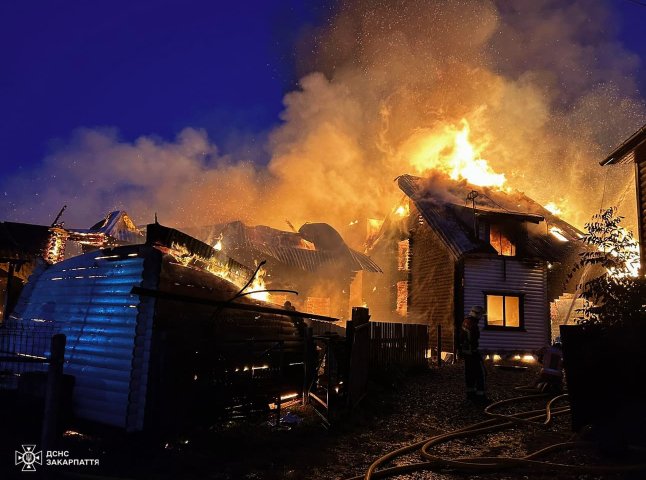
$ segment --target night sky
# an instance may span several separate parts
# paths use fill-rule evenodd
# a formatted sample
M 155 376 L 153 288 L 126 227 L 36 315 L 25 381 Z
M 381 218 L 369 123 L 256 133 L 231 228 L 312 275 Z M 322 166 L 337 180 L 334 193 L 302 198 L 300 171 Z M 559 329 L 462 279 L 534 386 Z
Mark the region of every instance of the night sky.
M 203 128 L 224 148 L 241 135 L 255 137 L 262 142 L 264 132 L 278 122 L 284 94 L 296 87 L 297 80 L 294 47 L 302 35 L 325 19 L 327 8 L 322 2 L 304 2 L 296 0 L 226 2 L 222 1 L 178 0 L 89 2 L 80 0 L 57 1 L 2 2 L 0 6 L 0 102 L 2 113 L 0 120 L 0 153 L 5 174 L 20 169 L 29 170 L 78 127 L 117 126 L 123 139 L 129 141 L 141 135 L 155 135 L 170 139 L 186 126 Z
M 259 163 L 270 159 L 266 147 L 269 132 L 281 123 L 284 95 L 297 89 L 299 78 L 308 72 L 308 58 L 301 58 L 303 48 L 319 26 L 325 26 L 335 11 L 334 2 L 305 2 L 301 0 L 217 2 L 203 0 L 111 1 L 107 2 L 27 0 L 0 2 L 0 155 L 3 178 L 28 178 L 32 171 L 37 172 L 44 159 L 64 146 L 79 128 L 113 127 L 118 131 L 120 141 L 131 142 L 143 135 L 170 141 L 186 127 L 205 130 L 210 140 L 225 154 L 243 147 L 254 151 L 249 156 Z M 625 49 L 637 54 L 641 59 L 636 78 L 643 99 L 646 91 L 646 1 L 628 0 L 607 0 L 619 31 L 618 38 Z

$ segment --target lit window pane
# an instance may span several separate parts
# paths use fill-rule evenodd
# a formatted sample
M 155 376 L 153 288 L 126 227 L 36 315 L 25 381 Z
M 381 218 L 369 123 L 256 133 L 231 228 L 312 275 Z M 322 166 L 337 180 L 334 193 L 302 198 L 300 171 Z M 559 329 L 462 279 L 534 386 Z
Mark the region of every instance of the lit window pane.
M 520 327 L 520 306 L 519 297 L 506 296 L 505 299 L 505 326 L 510 327 Z
M 486 310 L 487 316 L 487 324 L 494 326 L 503 326 L 503 298 L 505 298 L 501 296 L 487 295 L 487 306 Z
M 409 240 L 405 240 L 398 242 L 398 270 L 402 271 L 409 270 Z
M 516 254 L 515 246 L 505 235 L 500 229 L 497 225 L 490 225 L 490 243 L 492 247 L 496 250 L 499 255 L 510 256 L 515 256 Z
M 408 288 L 408 281 L 401 281 L 397 283 L 397 301 L 396 310 L 399 315 L 403 316 L 407 315 Z

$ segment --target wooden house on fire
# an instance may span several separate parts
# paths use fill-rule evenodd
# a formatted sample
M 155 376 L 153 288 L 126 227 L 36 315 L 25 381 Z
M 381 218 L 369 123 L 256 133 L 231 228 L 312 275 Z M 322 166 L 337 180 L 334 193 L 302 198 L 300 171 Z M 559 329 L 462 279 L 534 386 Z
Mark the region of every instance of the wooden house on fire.
M 264 283 L 267 289 L 287 289 L 297 291 L 298 295 L 274 293 L 269 296 L 268 301 L 282 306 L 285 301 L 290 301 L 299 311 L 348 319 L 352 305 L 350 303 L 350 287 L 358 272 L 382 273 L 380 267 L 368 256 L 349 247 L 334 228 L 324 223 L 306 223 L 296 232 L 283 231 L 263 225 L 248 226 L 239 221 L 185 230 L 197 238 L 217 248 L 240 263 L 247 265 L 256 265 L 263 260 L 267 262 L 263 269 Z
M 432 336 L 437 335 L 437 326 L 441 326 L 442 351 L 454 353 L 457 349 L 457 337 L 462 320 L 472 306 L 479 305 L 486 307 L 487 317 L 481 328 L 481 348 L 493 352 L 520 353 L 538 350 L 550 341 L 550 304 L 563 293 L 565 280 L 581 247 L 579 231 L 521 193 L 507 193 L 482 187 L 476 187 L 440 176 L 424 179 L 404 174 L 397 179 L 399 187 L 405 194 L 403 204 L 387 217 L 377 235 L 370 239 L 368 253 L 385 270 L 382 276 L 363 275 L 361 288 L 363 296 L 374 318 L 384 321 L 406 322 L 431 325 Z M 438 338 L 432 338 L 433 346 Z

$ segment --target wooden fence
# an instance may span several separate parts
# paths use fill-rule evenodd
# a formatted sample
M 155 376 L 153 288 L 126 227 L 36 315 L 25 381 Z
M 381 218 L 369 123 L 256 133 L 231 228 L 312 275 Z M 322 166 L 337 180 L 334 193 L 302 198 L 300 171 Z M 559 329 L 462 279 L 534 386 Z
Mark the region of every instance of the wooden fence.
M 429 348 L 429 332 L 430 327 L 426 325 L 383 322 L 376 322 L 370 321 L 370 365 L 376 367 L 383 367 L 391 365 L 396 365 L 405 367 L 428 366 L 427 352 Z M 345 337 L 345 328 L 341 326 L 327 322 L 308 321 L 313 328 L 315 336 L 327 333 L 336 333 Z
M 379 322 L 370 322 L 370 365 L 376 367 L 384 367 L 395 365 L 406 367 L 429 366 L 426 356 L 429 348 L 429 326 L 425 325 Z

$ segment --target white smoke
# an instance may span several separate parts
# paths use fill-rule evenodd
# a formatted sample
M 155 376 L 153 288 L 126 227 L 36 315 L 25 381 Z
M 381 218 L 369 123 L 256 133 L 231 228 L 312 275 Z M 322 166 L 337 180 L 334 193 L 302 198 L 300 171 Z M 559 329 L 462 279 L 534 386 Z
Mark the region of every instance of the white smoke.
M 138 223 L 148 222 L 157 211 L 162 223 L 181 227 L 238 219 L 285 228 L 285 218 L 297 225 L 306 221 L 326 221 L 338 227 L 360 217 L 384 215 L 400 197 L 393 179 L 403 173 L 417 174 L 402 151 L 412 135 L 468 120 L 475 140 L 486 146 L 481 153 L 497 172 L 505 173 L 509 185 L 542 202 L 559 201 L 566 218 L 580 227 L 600 205 L 616 203 L 629 184 L 625 168 L 602 169 L 597 163 L 616 144 L 646 122 L 644 103 L 636 90 L 634 78 L 639 59 L 619 44 L 609 2 L 540 0 L 504 1 L 403 1 L 399 2 L 361 1 L 343 3 L 326 27 L 314 33 L 307 48 L 316 52 L 312 58 L 299 58 L 303 74 L 299 89 L 286 95 L 282 123 L 270 136 L 271 159 L 267 167 L 254 165 L 252 158 L 233 158 L 220 153 L 202 130 L 184 129 L 173 142 L 144 136 L 131 143 L 120 141 L 115 130 L 81 128 L 64 147 L 45 158 L 35 178 L 25 175 L 0 180 L 0 191 L 6 196 L 0 214 L 5 219 L 49 223 L 62 204 L 68 204 L 67 224 L 87 227 L 111 209 L 124 207 Z

